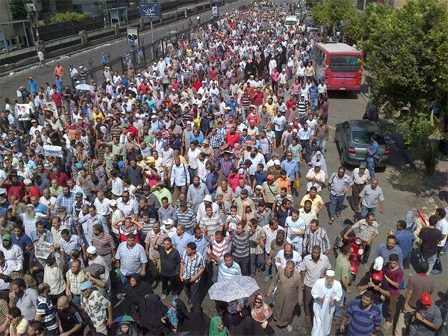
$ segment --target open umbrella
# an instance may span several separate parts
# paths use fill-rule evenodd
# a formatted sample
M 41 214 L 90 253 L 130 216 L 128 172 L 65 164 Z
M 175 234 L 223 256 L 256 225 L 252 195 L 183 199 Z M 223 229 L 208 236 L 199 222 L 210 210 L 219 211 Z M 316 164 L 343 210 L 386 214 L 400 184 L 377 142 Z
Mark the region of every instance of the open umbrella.
M 79 84 L 75 86 L 76 90 L 83 91 L 92 91 L 93 87 L 87 84 Z
M 225 302 L 229 302 L 240 299 L 249 297 L 259 289 L 259 287 L 255 279 L 251 277 L 247 276 L 234 276 L 232 278 L 215 283 L 209 290 L 208 292 L 211 300 L 216 300 Z
M 112 322 L 115 323 L 131 323 L 135 322 L 131 316 L 124 314 L 126 315 L 118 317 Z

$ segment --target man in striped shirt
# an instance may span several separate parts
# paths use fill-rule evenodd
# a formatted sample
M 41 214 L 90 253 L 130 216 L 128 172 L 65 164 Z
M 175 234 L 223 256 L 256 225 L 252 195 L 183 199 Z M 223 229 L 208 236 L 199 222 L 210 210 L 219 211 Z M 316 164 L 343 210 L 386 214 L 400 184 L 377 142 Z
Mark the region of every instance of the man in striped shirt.
M 210 257 L 212 259 L 219 264 L 218 269 L 218 281 L 222 281 L 227 280 L 235 276 L 241 275 L 241 269 L 238 263 L 235 262 L 231 253 L 225 253 L 223 258 L 218 258 L 212 251 L 208 245 L 206 251 Z
M 382 312 L 373 302 L 373 293 L 371 290 L 367 290 L 363 295 L 361 299 L 357 299 L 352 301 L 347 309 L 340 326 L 340 332 L 344 334 L 348 319 L 350 319 L 350 322 L 348 326 L 348 336 L 368 335 L 372 335 L 375 329 L 379 330 L 381 328 Z
M 209 261 L 211 261 L 212 268 L 213 270 L 213 274 L 212 281 L 215 282 L 218 280 L 219 260 L 224 257 L 226 253 L 230 252 L 231 246 L 231 237 L 229 236 L 224 237 L 223 232 L 221 231 L 216 231 L 214 236 L 211 240 L 210 247 L 211 245 L 211 250 L 216 259 L 213 259 L 210 253 L 208 253 Z M 207 247 L 206 250 L 207 252 Z
M 49 297 L 50 290 L 50 286 L 46 283 L 41 283 L 38 287 L 37 307 L 36 311 L 35 320 L 43 323 L 46 332 L 50 335 L 54 335 L 58 334 L 58 324 L 55 309 Z
M 188 303 L 195 306 L 200 305 L 200 280 L 203 273 L 205 269 L 205 263 L 203 258 L 201 254 L 196 251 L 196 244 L 193 242 L 188 243 L 185 251 L 182 256 L 182 259 L 180 267 L 180 279 L 185 285 L 185 289 L 188 299 Z
M 250 255 L 249 240 L 251 236 L 251 231 L 246 231 L 243 224 L 239 223 L 237 226 L 235 233 L 233 233 L 232 238 L 232 252 L 234 259 L 240 266 L 242 273 L 245 277 L 250 275 Z
M 193 230 L 196 225 L 197 227 L 197 221 L 196 214 L 194 213 L 192 209 L 187 206 L 187 202 L 186 200 L 182 200 L 181 202 L 180 200 L 180 207 L 176 211 L 174 214 L 173 218 L 176 225 L 180 225 L 179 224 L 184 226 L 186 232 L 190 234 L 193 234 Z
M 220 230 L 222 231 L 224 227 L 224 224 L 221 218 L 218 214 L 213 214 L 213 210 L 211 205 L 206 205 L 205 209 L 206 215 L 202 217 L 199 223 L 200 228 L 203 230 L 204 234 L 208 235 L 210 237 L 214 237 L 216 231 Z

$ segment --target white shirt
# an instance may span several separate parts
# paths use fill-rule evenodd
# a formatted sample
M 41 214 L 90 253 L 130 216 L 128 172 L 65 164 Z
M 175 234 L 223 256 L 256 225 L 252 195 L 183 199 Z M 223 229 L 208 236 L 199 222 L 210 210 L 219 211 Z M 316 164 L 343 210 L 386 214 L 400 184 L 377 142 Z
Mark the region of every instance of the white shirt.
M 276 230 L 272 231 L 269 225 L 266 225 L 262 228 L 265 234 L 266 239 L 265 246 L 265 251 L 268 255 L 270 253 L 271 249 L 271 245 L 272 241 L 276 239 L 277 232 L 280 230 L 283 231 L 283 228 L 279 226 Z
M 194 149 L 196 150 L 191 150 L 191 148 L 189 148 L 187 152 L 187 157 L 190 169 L 197 169 L 198 167 L 198 157 L 201 152 L 199 148 Z
M 11 260 L 5 260 L 5 264 L 4 267 L 1 267 L 0 265 L 0 273 L 6 276 L 8 276 L 12 273 L 13 269 L 15 266 L 15 262 Z M 10 286 L 10 282 L 6 282 L 2 279 L 0 279 L 0 290 L 5 291 L 5 290 L 9 290 Z
M 295 264 L 295 268 L 298 272 L 302 259 L 301 255 L 297 252 L 298 251 L 293 250 L 293 255 L 291 259 L 286 259 L 284 254 L 284 250 L 280 250 L 275 257 L 275 264 L 278 270 L 280 268 L 284 269 L 288 260 L 293 260 Z
M 120 180 L 122 179 L 118 177 L 114 180 L 112 180 L 111 185 L 111 193 L 117 196 L 121 196 L 124 190 L 124 185 L 122 180 Z
M 440 230 L 443 233 L 441 234 L 448 235 L 448 222 L 446 218 L 443 219 L 438 221 L 436 228 Z M 445 244 L 447 240 L 447 237 L 445 236 L 445 238 L 440 242 L 438 246 L 442 248 Z
M 102 215 L 105 216 L 109 215 L 110 214 L 109 199 L 105 198 L 104 198 L 102 202 L 97 198 L 96 198 L 94 202 L 94 206 L 96 207 L 97 213 Z
M 310 224 L 313 219 L 317 219 L 317 215 L 315 211 L 316 210 L 311 209 L 309 213 L 306 213 L 304 209 L 305 208 L 301 208 L 300 210 L 299 208 L 299 217 L 300 217 L 305 220 L 307 228 Z
M 315 168 L 311 168 L 308 172 L 306 176 L 307 180 L 309 178 L 313 178 L 313 177 L 323 181 L 322 183 L 325 183 L 326 175 L 325 177 L 325 172 L 322 170 L 320 170 L 317 174 L 314 169 Z M 311 187 L 314 186 L 316 187 L 318 192 L 320 192 L 322 189 L 322 184 L 314 181 L 308 181 L 307 185 L 307 191 L 309 192 Z

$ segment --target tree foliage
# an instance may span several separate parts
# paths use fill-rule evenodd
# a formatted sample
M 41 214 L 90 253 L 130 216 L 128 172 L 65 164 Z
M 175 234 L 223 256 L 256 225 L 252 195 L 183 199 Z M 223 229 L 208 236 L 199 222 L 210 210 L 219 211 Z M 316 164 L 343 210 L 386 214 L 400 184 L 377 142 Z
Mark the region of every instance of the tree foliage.
M 25 7 L 24 2 L 23 0 L 11 0 L 10 3 L 11 13 L 14 21 L 15 20 L 23 20 L 27 19 L 27 11 Z
M 423 154 L 431 149 L 427 138 L 436 131 L 436 126 L 431 122 L 428 104 L 432 101 L 438 101 L 448 93 L 448 13 L 446 3 L 440 0 L 409 0 L 402 8 L 393 10 L 385 9 L 383 5 L 370 9 L 368 13 L 363 14 L 364 29 L 358 28 L 353 30 L 365 39 L 359 44 L 362 50 L 367 53 L 366 62 L 370 72 L 369 83 L 372 90 L 373 98 L 377 105 L 383 107 L 385 112 L 406 130 L 405 141 L 419 150 Z M 409 112 L 401 116 L 396 113 L 402 106 L 409 106 Z
M 78 22 L 90 17 L 90 14 L 88 13 L 67 12 L 60 12 L 62 13 L 57 13 L 50 18 L 50 23 L 53 24 L 68 22 Z
M 336 26 L 342 21 L 346 22 L 355 17 L 356 13 L 355 9 L 353 5 L 353 0 L 327 0 L 322 3 L 313 6 L 311 10 L 311 15 L 315 21 L 317 23 L 322 25 L 328 23 L 332 27 Z

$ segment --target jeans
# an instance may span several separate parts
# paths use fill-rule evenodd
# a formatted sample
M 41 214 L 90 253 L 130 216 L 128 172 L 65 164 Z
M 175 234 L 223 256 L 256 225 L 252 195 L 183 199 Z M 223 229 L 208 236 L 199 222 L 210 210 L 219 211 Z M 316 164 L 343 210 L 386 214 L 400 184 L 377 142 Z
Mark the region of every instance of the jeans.
M 383 302 L 376 304 L 375 305 L 380 309 L 381 313 L 381 320 L 383 317 L 383 313 L 382 315 L 383 307 Z
M 306 163 L 310 162 L 310 154 L 311 150 L 310 145 L 310 141 L 308 140 L 300 140 L 300 143 L 303 149 L 304 151 L 305 149 L 305 159 Z
M 331 193 L 330 194 L 330 199 L 329 216 L 330 218 L 334 218 L 336 214 L 340 214 L 342 210 L 344 199 L 345 201 L 345 195 L 337 196 L 336 196 Z
M 130 276 L 124 276 L 120 271 L 120 278 L 123 288 L 124 289 L 129 283 Z
M 374 179 L 375 177 L 375 165 L 374 158 L 368 157 L 366 161 L 367 169 L 369 170 L 371 179 Z
M 361 212 L 361 218 L 365 218 L 368 214 L 375 214 L 376 208 L 376 207 L 371 208 L 365 207 L 367 206 L 362 205 Z
M 314 146 L 315 151 L 321 151 L 322 154 L 325 154 L 325 150 L 326 140 L 316 139 L 314 145 Z
M 75 304 L 79 309 L 80 307 L 80 294 L 72 294 L 72 300 L 71 300 L 73 304 Z
M 269 265 L 267 263 L 269 259 L 269 254 L 265 252 L 265 263 L 266 261 L 265 270 L 265 276 L 271 278 L 273 277 L 273 264 Z
M 429 276 L 430 275 L 433 268 L 437 260 L 437 254 L 434 255 L 429 257 L 427 257 L 425 258 L 422 254 L 421 257 L 422 260 L 427 262 L 429 266 L 428 271 L 426 274 Z
M 263 270 L 264 265 L 265 261 L 265 257 L 264 253 L 260 254 L 250 254 L 250 262 L 251 274 L 254 275 L 255 275 L 256 272 L 258 270 L 256 269 Z
M 188 168 L 188 170 L 190 174 L 190 181 L 193 181 L 194 176 L 196 175 L 196 170 L 198 169 Z

